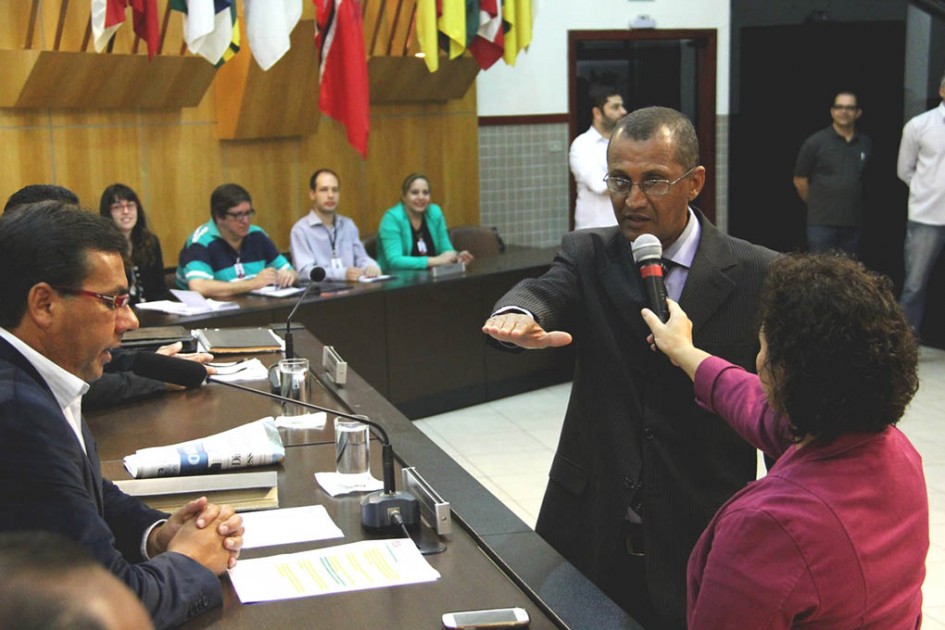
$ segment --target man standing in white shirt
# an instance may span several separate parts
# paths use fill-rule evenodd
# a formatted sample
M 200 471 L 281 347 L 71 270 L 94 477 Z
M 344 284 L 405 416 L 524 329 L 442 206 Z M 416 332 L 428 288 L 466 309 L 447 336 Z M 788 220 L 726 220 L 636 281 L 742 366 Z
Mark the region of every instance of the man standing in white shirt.
M 898 176 L 909 186 L 908 219 L 904 249 L 905 277 L 900 302 L 914 331 L 919 333 L 925 306 L 928 281 L 945 244 L 945 73 L 940 80 L 939 94 L 943 101 L 939 106 L 911 119 L 904 127 L 898 158 Z
M 590 90 L 589 96 L 592 106 L 592 123 L 590 128 L 574 140 L 570 148 L 569 157 L 569 164 L 577 186 L 577 197 L 575 209 L 575 229 L 616 226 L 616 220 L 610 198 L 603 178 L 607 173 L 607 148 L 612 133 L 619 119 L 627 114 L 622 97 L 615 88 L 608 86 L 596 86 Z
M 372 277 L 380 275 L 380 269 L 376 262 L 368 255 L 360 239 L 358 228 L 351 219 L 336 213 L 340 200 L 340 184 L 338 176 L 330 169 L 319 169 L 310 177 L 310 195 L 313 207 L 309 214 L 297 221 L 291 231 L 291 246 L 293 262 L 302 277 L 307 277 L 314 265 L 325 268 L 328 280 L 356 282 L 361 276 Z

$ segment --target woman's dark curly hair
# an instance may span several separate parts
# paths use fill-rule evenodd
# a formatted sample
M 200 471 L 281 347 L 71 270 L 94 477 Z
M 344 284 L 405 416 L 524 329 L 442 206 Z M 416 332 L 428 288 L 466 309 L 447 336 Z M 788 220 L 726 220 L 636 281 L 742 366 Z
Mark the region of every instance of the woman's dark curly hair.
M 131 259 L 133 264 L 140 267 L 145 267 L 153 264 L 156 256 L 152 235 L 148 225 L 145 211 L 135 191 L 126 185 L 117 183 L 106 188 L 103 192 L 100 202 L 100 215 L 112 219 L 110 208 L 112 204 L 123 201 L 135 203 L 137 208 L 137 218 L 136 223 L 132 229 L 130 238 L 132 246 Z
M 878 432 L 898 422 L 917 389 L 917 342 L 892 292 L 892 283 L 888 278 L 868 270 L 860 263 L 838 254 L 791 254 L 778 258 L 769 269 L 761 295 L 761 323 L 767 347 L 766 367 L 769 374 L 769 402 L 791 419 L 793 436 L 799 440 L 808 434 L 828 439 L 850 432 Z

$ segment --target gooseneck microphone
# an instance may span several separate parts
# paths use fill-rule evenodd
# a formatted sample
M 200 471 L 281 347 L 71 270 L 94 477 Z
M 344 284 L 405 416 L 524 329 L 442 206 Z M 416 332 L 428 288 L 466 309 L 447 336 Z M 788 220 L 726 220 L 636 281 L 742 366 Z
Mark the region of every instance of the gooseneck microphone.
M 136 375 L 178 385 L 188 388 L 200 386 L 208 377 L 206 368 L 198 362 L 165 355 L 154 352 L 147 352 L 143 351 L 136 353 L 132 365 L 132 372 Z
M 641 234 L 632 242 L 631 246 L 633 259 L 637 266 L 646 291 L 649 307 L 664 324 L 669 318 L 669 313 L 666 301 L 667 297 L 663 274 L 662 259 L 662 246 L 658 238 L 651 234 Z
M 315 265 L 309 272 L 310 283 L 305 289 L 299 297 L 295 305 L 289 314 L 286 320 L 286 328 L 284 337 L 285 345 L 285 358 L 294 358 L 294 342 L 290 322 L 304 299 L 310 291 L 315 290 L 316 295 L 320 293 L 321 289 L 315 284 L 324 280 L 327 274 L 325 269 Z
M 362 415 L 355 415 L 270 393 L 233 382 L 219 380 L 211 376 L 208 381 L 291 404 L 361 422 L 374 429 L 382 444 L 383 491 L 375 491 L 365 496 L 361 502 L 362 525 L 368 529 L 385 529 L 393 527 L 399 527 L 401 523 L 406 526 L 418 525 L 420 518 L 419 501 L 411 493 L 396 491 L 394 468 L 394 452 L 387 433 L 382 426 Z

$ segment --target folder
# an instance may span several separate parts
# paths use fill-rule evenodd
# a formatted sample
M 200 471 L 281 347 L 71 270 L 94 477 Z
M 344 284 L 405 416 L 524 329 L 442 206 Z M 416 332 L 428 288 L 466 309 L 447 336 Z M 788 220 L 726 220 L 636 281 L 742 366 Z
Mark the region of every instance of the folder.
M 236 511 L 246 511 L 278 508 L 278 471 L 257 471 L 251 472 L 175 477 L 123 480 L 113 482 L 125 493 L 139 498 L 152 508 L 172 513 L 190 501 L 205 495 L 212 503 L 231 505 Z
M 283 349 L 282 341 L 270 328 L 237 327 L 222 329 L 199 329 L 195 333 L 202 346 L 212 353 L 252 353 L 277 352 Z

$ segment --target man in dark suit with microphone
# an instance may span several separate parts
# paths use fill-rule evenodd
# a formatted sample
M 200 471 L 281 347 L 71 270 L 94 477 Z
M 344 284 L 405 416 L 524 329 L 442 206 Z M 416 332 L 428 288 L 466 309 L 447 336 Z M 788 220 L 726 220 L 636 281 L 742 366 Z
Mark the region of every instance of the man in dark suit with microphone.
M 755 452 L 720 419 L 696 407 L 691 383 L 646 344 L 648 329 L 639 312 L 649 303 L 629 245 L 641 234 L 653 234 L 661 241 L 664 259 L 670 260 L 666 281 L 667 293 L 693 313 L 694 335 L 704 347 L 744 367 L 753 368 L 758 343 L 755 316 L 760 283 L 774 252 L 722 234 L 691 204 L 706 182 L 691 121 L 673 109 L 653 107 L 634 111 L 619 121 L 609 144 L 607 185 L 619 226 L 567 233 L 550 270 L 539 278 L 522 281 L 499 301 L 482 331 L 501 342 L 531 349 L 576 344 L 576 361 L 571 396 L 536 529 L 556 549 L 647 628 L 684 628 L 686 605 L 686 562 L 693 545 L 718 506 L 755 476 Z
M 81 404 L 89 383 L 99 378 L 124 332 L 137 328 L 137 320 L 129 305 L 128 283 L 122 260 L 126 244 L 112 221 L 61 202 L 50 201 L 33 205 L 28 212 L 6 213 L 0 220 L 0 266 L 7 272 L 0 284 L 0 531 L 39 530 L 60 534 L 78 543 L 137 595 L 160 628 L 176 626 L 223 601 L 218 576 L 234 565 L 242 544 L 242 519 L 229 507 L 210 504 L 203 498 L 190 502 L 172 515 L 152 510 L 102 477 L 95 440 L 82 419 Z

